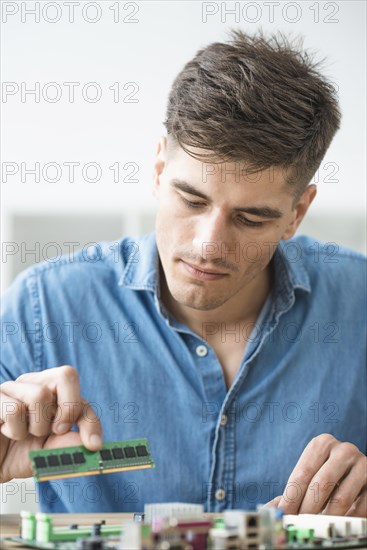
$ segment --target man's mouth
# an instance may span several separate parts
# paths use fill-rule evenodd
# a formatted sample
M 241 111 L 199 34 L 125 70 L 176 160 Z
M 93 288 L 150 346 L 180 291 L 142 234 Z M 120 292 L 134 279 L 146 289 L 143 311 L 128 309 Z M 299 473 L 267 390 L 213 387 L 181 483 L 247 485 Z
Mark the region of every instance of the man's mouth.
M 203 266 L 198 266 L 194 264 L 189 263 L 183 260 L 180 261 L 187 273 L 189 273 L 192 277 L 203 280 L 216 280 L 221 279 L 228 275 L 228 273 L 221 272 L 214 269 L 209 268 L 205 268 L 205 270 Z

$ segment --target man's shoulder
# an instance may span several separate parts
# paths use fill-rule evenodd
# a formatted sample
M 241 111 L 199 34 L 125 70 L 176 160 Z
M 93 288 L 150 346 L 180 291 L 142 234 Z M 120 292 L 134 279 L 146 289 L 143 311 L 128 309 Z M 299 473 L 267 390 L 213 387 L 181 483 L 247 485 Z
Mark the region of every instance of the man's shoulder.
M 337 265 L 342 269 L 353 269 L 366 267 L 367 263 L 367 257 L 363 254 L 355 250 L 331 241 L 322 241 L 310 236 L 301 234 L 288 241 L 288 246 L 294 246 L 298 248 L 300 257 L 304 260 L 305 265 L 309 267 L 323 268 L 327 269 L 333 265 L 333 270 Z
M 303 269 L 307 272 L 312 288 L 324 282 L 335 288 L 342 286 L 346 286 L 365 291 L 366 285 L 366 279 L 367 257 L 363 254 L 357 251 L 341 245 L 335 242 L 325 242 L 306 235 L 299 235 L 287 241 L 282 242 L 282 252 L 288 262 L 293 265 L 294 270 Z
M 22 271 L 16 278 L 12 286 L 21 286 L 30 287 L 34 284 L 40 284 L 46 287 L 50 285 L 59 288 L 63 285 L 69 284 L 76 288 L 81 284 L 85 284 L 87 280 L 93 280 L 95 285 L 106 282 L 106 279 L 119 281 L 129 263 L 139 261 L 140 252 L 155 243 L 153 232 L 142 236 L 127 236 L 111 241 L 91 242 L 81 248 L 33 265 Z
M 308 235 L 300 234 L 285 242 L 294 243 L 301 249 L 305 256 L 305 258 L 309 258 L 312 260 L 329 258 L 325 263 L 338 263 L 336 262 L 332 262 L 332 259 L 339 258 L 351 262 L 355 261 L 365 263 L 367 262 L 367 257 L 362 253 L 332 241 L 328 241 L 328 242 L 320 240 Z

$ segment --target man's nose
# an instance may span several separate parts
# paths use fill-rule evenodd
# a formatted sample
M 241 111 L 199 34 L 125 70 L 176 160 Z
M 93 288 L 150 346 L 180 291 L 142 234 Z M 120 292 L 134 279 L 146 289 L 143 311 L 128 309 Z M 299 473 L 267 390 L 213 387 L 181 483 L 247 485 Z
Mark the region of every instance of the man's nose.
M 194 237 L 192 242 L 193 248 L 197 254 L 200 254 L 203 258 L 209 262 L 217 258 L 222 258 L 222 253 L 227 247 L 225 242 L 228 242 L 229 234 L 228 221 L 223 213 L 218 210 L 211 210 L 213 211 L 203 214 L 197 218 L 194 230 Z

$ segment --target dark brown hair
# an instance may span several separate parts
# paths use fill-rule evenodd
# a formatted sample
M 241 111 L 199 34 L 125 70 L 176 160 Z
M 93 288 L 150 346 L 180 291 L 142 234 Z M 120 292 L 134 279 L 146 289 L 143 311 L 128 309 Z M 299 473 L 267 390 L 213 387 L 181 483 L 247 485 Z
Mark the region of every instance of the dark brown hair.
M 261 31 L 251 36 L 239 30 L 230 30 L 231 40 L 227 43 L 213 43 L 198 51 L 194 58 L 188 62 L 174 80 L 169 96 L 165 122 L 169 141 L 174 149 L 178 145 L 191 156 L 206 162 L 240 161 L 245 163 L 249 173 L 277 166 L 286 169 L 286 183 L 292 185 L 295 196 L 299 196 L 308 184 L 321 162 L 340 124 L 341 115 L 335 90 L 331 82 L 317 71 L 321 62 L 316 63 L 302 47 L 302 38 L 298 37 L 296 45 L 282 33 L 273 34 L 267 39 Z M 203 154 L 192 154 L 191 147 L 206 150 Z

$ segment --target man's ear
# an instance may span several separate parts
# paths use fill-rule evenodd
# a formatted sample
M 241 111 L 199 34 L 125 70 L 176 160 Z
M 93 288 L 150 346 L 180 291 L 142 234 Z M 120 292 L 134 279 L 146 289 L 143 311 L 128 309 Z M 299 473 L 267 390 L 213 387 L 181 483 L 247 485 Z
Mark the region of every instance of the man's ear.
M 158 143 L 156 151 L 154 163 L 153 168 L 153 194 L 157 199 L 160 185 L 160 177 L 164 170 L 166 164 L 167 144 L 167 138 L 164 136 L 162 136 Z
M 296 231 L 303 219 L 308 209 L 315 197 L 317 193 L 317 188 L 315 184 L 312 184 L 307 187 L 294 207 L 293 212 L 293 218 L 292 220 L 286 229 L 281 239 L 286 240 L 290 239 L 294 235 Z

